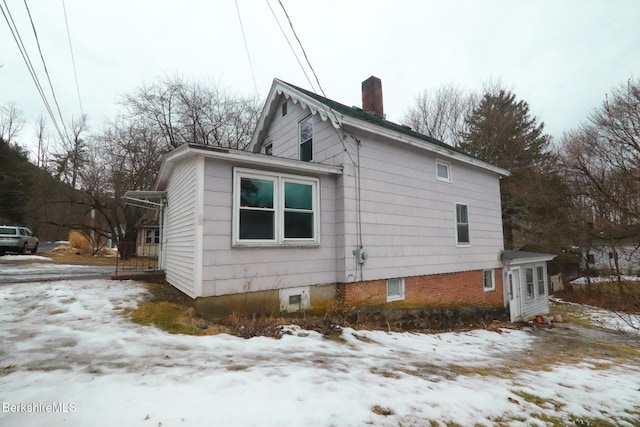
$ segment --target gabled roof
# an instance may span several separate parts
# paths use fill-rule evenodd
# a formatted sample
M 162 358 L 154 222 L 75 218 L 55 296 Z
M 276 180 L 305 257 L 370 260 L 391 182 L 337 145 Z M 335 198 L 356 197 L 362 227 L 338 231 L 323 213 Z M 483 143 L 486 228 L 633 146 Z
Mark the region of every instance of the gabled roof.
M 442 156 L 455 159 L 464 163 L 471 164 L 505 176 L 511 175 L 509 171 L 476 158 L 467 154 L 461 150 L 429 136 L 413 131 L 410 127 L 391 122 L 375 114 L 368 113 L 357 107 L 350 107 L 289 83 L 274 78 L 273 83 L 266 101 L 251 142 L 251 146 L 255 152 L 259 150 L 258 142 L 262 141 L 269 122 L 275 111 L 275 102 L 281 95 L 295 103 L 300 102 L 303 107 L 307 108 L 314 114 L 319 114 L 323 121 L 329 120 L 334 128 L 338 129 L 344 125 L 352 126 L 384 136 L 430 151 L 435 152 Z

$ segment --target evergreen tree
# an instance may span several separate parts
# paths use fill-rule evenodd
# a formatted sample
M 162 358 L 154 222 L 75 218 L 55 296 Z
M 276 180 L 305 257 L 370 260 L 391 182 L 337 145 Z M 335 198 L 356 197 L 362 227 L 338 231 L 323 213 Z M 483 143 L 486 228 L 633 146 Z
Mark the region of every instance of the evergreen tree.
M 568 217 L 569 205 L 568 190 L 560 175 L 556 156 L 550 149 L 550 136 L 544 133 L 544 125 L 531 115 L 528 104 L 522 100 L 517 100 L 513 92 L 502 89 L 486 91 L 478 105 L 467 118 L 468 131 L 459 147 L 468 153 L 480 159 L 509 170 L 512 175 L 501 180 L 501 198 L 505 245 L 506 249 L 518 249 L 525 248 L 559 253 L 563 241 L 559 231 L 567 228 L 563 225 Z

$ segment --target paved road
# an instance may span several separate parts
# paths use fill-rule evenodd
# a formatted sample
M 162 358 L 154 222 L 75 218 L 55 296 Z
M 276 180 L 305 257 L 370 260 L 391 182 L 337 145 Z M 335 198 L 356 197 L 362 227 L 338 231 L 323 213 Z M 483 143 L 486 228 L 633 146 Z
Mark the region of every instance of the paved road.
M 99 279 L 110 278 L 114 270 L 114 266 L 78 265 L 47 263 L 43 263 L 14 260 L 9 257 L 0 257 L 0 284 L 35 282 L 40 281 L 65 280 Z

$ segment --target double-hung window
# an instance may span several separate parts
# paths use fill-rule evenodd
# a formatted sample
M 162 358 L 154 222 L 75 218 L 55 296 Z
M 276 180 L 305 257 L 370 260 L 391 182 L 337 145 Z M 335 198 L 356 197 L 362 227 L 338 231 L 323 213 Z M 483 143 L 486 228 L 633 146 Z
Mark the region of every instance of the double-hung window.
M 147 229 L 145 232 L 145 244 L 159 244 L 160 240 L 160 230 L 158 229 Z
M 495 290 L 495 274 L 494 270 L 484 270 L 483 273 L 484 290 L 487 291 Z
M 526 293 L 526 298 L 529 299 L 533 299 L 534 297 L 534 269 L 532 268 L 525 268 Z
M 536 269 L 536 279 L 538 295 L 538 298 L 543 297 L 544 297 L 546 293 L 545 290 L 545 280 L 544 267 L 542 266 L 537 266 Z
M 468 206 L 465 204 L 455 204 L 456 226 L 456 238 L 457 246 L 469 246 L 470 244 L 469 228 L 468 211 Z
M 233 240 L 234 244 L 291 244 L 319 244 L 319 210 L 318 179 L 312 178 L 239 169 L 234 169 L 234 227 Z
M 312 161 L 313 157 L 313 116 L 308 116 L 308 117 L 299 122 L 299 160 L 306 161 Z

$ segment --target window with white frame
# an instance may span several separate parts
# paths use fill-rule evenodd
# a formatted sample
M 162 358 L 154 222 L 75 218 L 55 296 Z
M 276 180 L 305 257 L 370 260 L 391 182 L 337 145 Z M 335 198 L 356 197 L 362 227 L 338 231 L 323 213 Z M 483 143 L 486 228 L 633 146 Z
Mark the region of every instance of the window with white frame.
M 469 229 L 468 210 L 468 206 L 465 204 L 455 204 L 456 226 L 456 241 L 458 246 L 468 246 L 470 243 Z
M 319 212 L 318 179 L 312 178 L 239 169 L 234 169 L 234 244 L 250 243 L 257 244 L 317 244 L 319 240 Z
M 487 291 L 495 290 L 495 274 L 494 270 L 484 270 L 483 273 L 484 290 Z
M 308 116 L 308 117 L 299 122 L 299 160 L 306 161 L 312 161 L 313 157 L 313 116 Z
M 405 286 L 403 278 L 393 278 L 387 280 L 387 302 L 395 301 L 400 300 L 405 300 Z
M 538 297 L 543 297 L 546 295 L 545 288 L 545 278 L 544 267 L 542 266 L 537 266 L 536 269 L 536 281 L 537 285 Z
M 272 155 L 273 151 L 273 145 L 271 141 L 268 142 L 263 145 L 263 154 L 268 155 Z
M 529 299 L 533 299 L 534 297 L 534 269 L 532 268 L 525 268 L 525 274 L 526 294 L 526 298 Z
M 450 163 L 440 160 L 436 160 L 436 174 L 437 180 L 447 182 L 452 182 L 451 175 L 451 167 Z
M 287 111 L 288 107 L 287 101 L 284 101 L 281 108 L 281 114 L 283 117 L 287 115 Z
M 160 240 L 160 230 L 158 229 L 148 229 L 146 230 L 145 231 L 145 244 L 159 244 Z

